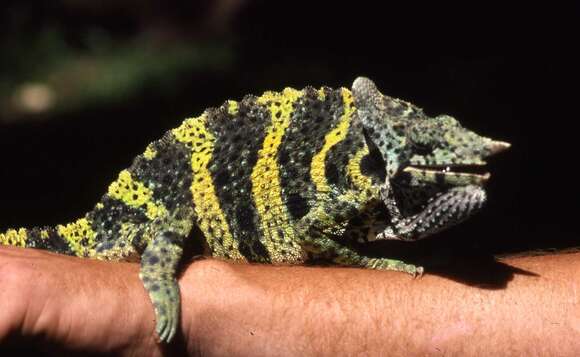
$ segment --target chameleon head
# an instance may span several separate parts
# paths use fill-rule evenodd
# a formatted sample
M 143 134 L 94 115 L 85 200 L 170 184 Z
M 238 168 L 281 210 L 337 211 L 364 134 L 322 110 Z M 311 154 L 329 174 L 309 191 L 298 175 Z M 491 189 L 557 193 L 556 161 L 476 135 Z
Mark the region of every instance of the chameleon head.
M 392 178 L 403 171 L 421 180 L 432 180 L 443 181 L 452 185 L 464 185 L 473 184 L 481 186 L 489 179 L 489 173 L 468 172 L 486 164 L 485 158 L 509 148 L 511 144 L 481 136 L 461 126 L 456 119 L 448 115 L 429 117 L 419 108 L 410 103 L 383 95 L 369 78 L 359 77 L 354 82 L 352 88 L 359 117 L 363 124 L 368 144 L 377 149 L 386 165 L 387 177 Z

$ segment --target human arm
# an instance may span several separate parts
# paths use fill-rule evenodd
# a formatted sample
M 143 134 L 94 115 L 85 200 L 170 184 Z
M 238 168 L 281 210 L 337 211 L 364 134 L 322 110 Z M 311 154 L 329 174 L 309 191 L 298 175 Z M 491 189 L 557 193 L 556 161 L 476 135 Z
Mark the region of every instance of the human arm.
M 398 273 L 334 267 L 277 267 L 254 265 L 230 264 L 211 259 L 195 261 L 186 268 L 180 280 L 183 305 L 181 329 L 183 334 L 172 347 L 193 355 L 325 355 L 366 353 L 398 355 L 421 354 L 527 354 L 571 355 L 580 350 L 580 306 L 575 293 L 580 281 L 580 254 L 558 255 L 508 259 L 504 263 L 538 274 L 537 276 L 516 274 L 504 289 L 487 289 L 470 286 L 428 273 L 419 279 Z M 32 250 L 1 248 L 0 253 L 0 339 L 3 346 L 18 336 L 37 341 L 41 335 L 45 347 L 82 351 L 110 351 L 126 355 L 162 355 L 162 347 L 155 342 L 153 310 L 138 277 L 138 265 L 126 263 L 112 263 L 78 259 Z

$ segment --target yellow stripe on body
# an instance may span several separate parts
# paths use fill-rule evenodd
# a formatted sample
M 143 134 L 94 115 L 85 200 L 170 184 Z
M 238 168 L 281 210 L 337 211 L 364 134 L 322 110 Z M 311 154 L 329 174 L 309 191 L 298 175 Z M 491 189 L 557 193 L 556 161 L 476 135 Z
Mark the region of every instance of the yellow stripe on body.
M 291 220 L 282 199 L 281 188 L 282 190 L 277 155 L 285 131 L 290 124 L 293 111 L 293 105 L 303 94 L 302 92 L 291 88 L 285 88 L 282 93 L 272 92 L 267 92 L 257 99 L 257 103 L 267 106 L 270 112 L 271 122 L 266 134 L 262 147 L 258 153 L 258 159 L 251 174 L 252 192 L 255 206 L 260 219 L 260 229 L 263 234 L 263 243 L 270 256 L 272 263 L 295 262 L 302 260 L 302 248 L 295 242 L 294 232 L 290 225 Z M 279 234 L 278 229 L 282 229 L 283 237 Z M 281 254 L 281 250 L 285 250 L 285 254 Z
M 149 144 L 146 149 L 143 155 L 147 160 L 152 160 L 157 155 L 157 151 L 153 148 L 152 144 Z
M 373 186 L 371 178 L 361 173 L 360 165 L 362 160 L 369 152 L 368 148 L 369 147 L 365 146 L 357 152 L 349 161 L 347 165 L 347 174 L 350 178 L 355 187 L 362 191 L 366 191 L 372 188 Z
M 351 123 L 352 115 L 355 109 L 351 92 L 343 87 L 341 91 L 343 101 L 344 111 L 340 118 L 337 126 L 326 134 L 324 144 L 322 148 L 312 159 L 310 174 L 311 178 L 315 185 L 318 193 L 329 192 L 330 188 L 327 182 L 325 171 L 325 159 L 330 149 L 335 145 L 345 139 L 346 136 Z
M 224 213 L 220 206 L 220 202 L 217 196 L 216 189 L 213 183 L 211 173 L 207 167 L 212 157 L 215 139 L 213 135 L 206 127 L 207 116 L 203 114 L 202 116 L 185 120 L 181 126 L 172 131 L 177 141 L 181 142 L 192 148 L 191 165 L 193 176 L 191 188 L 195 212 L 199 220 L 199 227 L 203 232 L 214 256 L 225 257 L 236 260 L 245 260 L 239 249 L 238 241 L 234 239 L 231 233 Z M 222 237 L 222 243 L 218 244 L 214 237 Z
M 118 179 L 109 186 L 108 195 L 113 198 L 117 199 L 134 208 L 139 208 L 145 206 L 147 217 L 152 220 L 158 217 L 165 216 L 167 211 L 163 204 L 155 201 L 153 198 L 153 191 L 145 186 L 144 184 L 134 179 L 128 170 L 124 170 L 120 172 Z
M 363 158 L 369 154 L 368 146 L 364 146 L 363 148 L 359 149 L 353 157 L 349 161 L 347 165 L 347 174 L 358 192 L 359 200 L 366 201 L 370 200 L 373 197 L 379 197 L 379 190 L 370 177 L 362 174 L 360 165 Z
M 344 203 L 366 202 L 370 201 L 372 195 L 378 198 L 379 192 L 378 188 L 373 185 L 372 181 L 369 177 L 362 174 L 360 168 L 361 159 L 368 154 L 368 147 L 365 146 L 357 151 L 356 153 L 349 161 L 346 168 L 346 173 L 355 187 L 353 190 L 349 190 L 335 198 L 333 202 L 346 202 Z M 336 222 L 333 216 L 329 216 L 324 206 L 320 205 L 311 212 L 312 217 L 322 223 L 322 226 L 329 227 L 323 231 L 328 235 L 342 236 L 347 228 L 348 221 Z
M 227 103 L 227 108 L 228 114 L 232 115 L 236 115 L 238 113 L 238 109 L 239 107 L 238 102 L 232 100 L 228 100 Z
M 326 134 L 323 147 L 313 158 L 310 172 L 312 181 L 314 182 L 318 196 L 323 195 L 331 190 L 327 180 L 325 163 L 326 157 L 331 149 L 346 138 L 352 120 L 353 114 L 356 109 L 354 105 L 352 95 L 349 90 L 342 88 L 341 91 L 344 107 L 344 111 L 335 127 Z M 356 190 L 349 190 L 335 198 L 335 202 L 343 202 L 347 203 L 360 202 L 364 202 L 371 192 L 365 189 L 371 186 L 371 181 L 360 172 L 360 162 L 364 156 L 368 153 L 368 148 L 363 148 L 356 153 L 349 161 L 347 165 L 347 173 L 357 187 L 366 188 L 362 191 Z M 327 234 L 332 235 L 341 236 L 345 231 L 349 221 L 339 222 L 335 222 L 335 217 L 329 216 L 323 205 L 321 205 L 309 214 L 328 228 L 324 230 Z
M 17 229 L 19 230 L 13 229 L 9 229 L 4 233 L 0 233 L 0 245 L 4 245 L 20 247 L 26 247 L 27 234 L 27 230 L 24 228 Z

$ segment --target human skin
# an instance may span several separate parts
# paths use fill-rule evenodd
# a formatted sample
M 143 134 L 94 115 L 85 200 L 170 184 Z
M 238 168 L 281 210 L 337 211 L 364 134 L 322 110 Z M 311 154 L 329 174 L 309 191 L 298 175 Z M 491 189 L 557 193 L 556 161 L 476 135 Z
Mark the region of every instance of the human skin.
M 153 309 L 139 278 L 137 264 L 106 262 L 63 256 L 37 250 L 2 247 L 0 251 L 0 346 L 32 343 L 52 353 L 112 352 L 118 355 L 142 355 L 161 356 L 168 351 L 203 356 L 236 355 L 266 356 L 323 355 L 546 355 L 571 356 L 580 354 L 580 305 L 577 295 L 580 279 L 580 253 L 506 259 L 502 262 L 529 274 L 516 274 L 500 289 L 481 288 L 430 274 L 415 279 L 402 273 L 335 267 L 285 267 L 233 264 L 211 259 L 196 260 L 187 267 L 180 278 L 183 306 L 180 336 L 168 347 L 155 342 Z

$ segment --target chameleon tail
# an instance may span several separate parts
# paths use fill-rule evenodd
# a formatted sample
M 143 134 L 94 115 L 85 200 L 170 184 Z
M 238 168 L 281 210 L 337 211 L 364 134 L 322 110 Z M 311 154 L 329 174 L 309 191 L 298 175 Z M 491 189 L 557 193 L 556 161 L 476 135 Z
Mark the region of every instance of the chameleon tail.
M 74 222 L 66 225 L 59 225 L 55 227 L 9 229 L 5 232 L 0 234 L 0 245 L 4 245 L 49 250 L 57 253 L 76 256 L 88 256 L 95 246 L 94 233 L 84 217 Z

